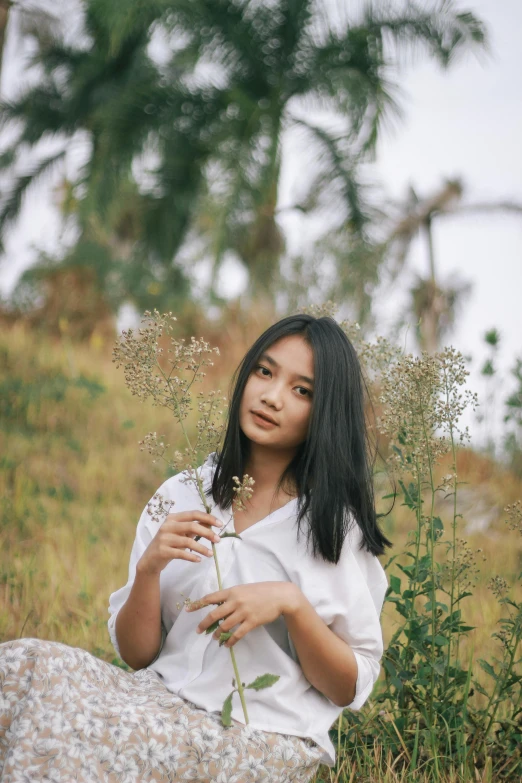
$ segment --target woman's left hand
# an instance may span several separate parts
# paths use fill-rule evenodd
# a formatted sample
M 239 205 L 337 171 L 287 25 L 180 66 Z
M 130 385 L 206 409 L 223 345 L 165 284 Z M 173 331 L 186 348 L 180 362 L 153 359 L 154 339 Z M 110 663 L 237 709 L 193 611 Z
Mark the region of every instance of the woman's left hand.
M 275 621 L 281 614 L 291 611 L 296 601 L 297 586 L 290 582 L 271 581 L 241 585 L 211 593 L 186 608 L 190 612 L 214 604 L 219 604 L 200 623 L 197 630 L 200 634 L 217 621 L 222 620 L 213 637 L 219 640 L 221 633 L 230 632 L 235 625 L 239 626 L 223 645 L 230 648 L 250 631 L 259 626 Z

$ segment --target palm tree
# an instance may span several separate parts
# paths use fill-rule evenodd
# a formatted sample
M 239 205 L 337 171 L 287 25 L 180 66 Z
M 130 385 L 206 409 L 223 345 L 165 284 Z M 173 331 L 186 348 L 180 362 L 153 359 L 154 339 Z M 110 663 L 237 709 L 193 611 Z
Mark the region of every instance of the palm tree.
M 458 309 L 464 298 L 470 293 L 471 287 L 469 283 L 455 279 L 443 286 L 438 278 L 433 232 L 433 223 L 449 216 L 478 213 L 487 214 L 498 212 L 522 216 L 522 205 L 512 201 L 461 203 L 464 190 L 461 180 L 447 180 L 436 192 L 425 198 L 420 198 L 414 189 L 410 186 L 408 198 L 400 207 L 401 213 L 382 248 L 392 267 L 392 278 L 396 278 L 403 269 L 410 251 L 412 242 L 419 234 L 423 236 L 427 247 L 429 270 L 427 275 L 419 274 L 410 290 L 411 298 L 407 309 L 414 315 L 417 326 L 417 341 L 421 349 L 433 354 L 439 349 L 441 338 L 453 328 Z
M 431 11 L 415 1 L 395 12 L 368 5 L 356 19 L 342 10 L 334 19 L 311 0 L 280 0 L 276 3 L 252 3 L 235 0 L 132 0 L 120 3 L 90 0 L 85 3 L 85 32 L 75 47 L 57 40 L 36 57 L 44 73 L 40 82 L 14 101 L 0 106 L 0 119 L 17 127 L 16 141 L 0 160 L 0 169 L 13 174 L 12 186 L 0 205 L 0 228 L 16 221 L 26 189 L 62 161 L 71 142 L 82 137 L 88 145 L 87 161 L 73 183 L 82 241 L 92 241 L 92 224 L 111 232 L 110 218 L 133 182 L 133 244 L 125 259 L 115 245 L 110 252 L 120 268 L 147 269 L 148 288 L 124 292 L 141 306 L 164 305 L 186 284 L 180 258 L 193 240 L 212 260 L 214 282 L 226 253 L 233 253 L 249 271 L 252 292 L 272 292 L 278 280 L 285 242 L 280 220 L 279 192 L 285 149 L 299 135 L 302 152 L 301 195 L 291 207 L 310 214 L 328 215 L 328 230 L 342 231 L 348 241 L 344 267 L 350 264 L 350 243 L 357 248 L 370 242 L 371 211 L 358 182 L 360 161 L 371 160 L 382 123 L 391 112 L 398 112 L 394 66 L 404 49 L 421 46 L 445 68 L 461 53 L 485 44 L 482 22 L 469 12 L 459 12 L 449 0 L 436 0 Z M 29 150 L 36 154 L 38 144 L 50 136 L 63 140 L 60 148 L 35 159 L 33 165 L 19 173 Z
M 51 3 L 46 7 L 32 3 L 28 0 L 0 0 L 0 84 L 2 76 L 2 68 L 8 23 L 10 27 L 10 36 L 14 38 L 18 45 L 26 38 L 33 38 L 39 46 L 48 41 L 58 33 L 59 25 L 59 19 L 51 9 Z

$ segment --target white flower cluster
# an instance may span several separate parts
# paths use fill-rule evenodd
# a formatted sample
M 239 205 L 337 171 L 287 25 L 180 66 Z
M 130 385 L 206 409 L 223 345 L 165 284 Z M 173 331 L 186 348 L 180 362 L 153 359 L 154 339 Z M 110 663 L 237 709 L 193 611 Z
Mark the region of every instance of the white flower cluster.
M 237 476 L 232 477 L 235 485 L 233 489 L 234 497 L 233 505 L 235 510 L 241 511 L 246 509 L 246 504 L 253 494 L 253 487 L 255 483 L 254 479 L 247 474 L 244 474 L 242 482 Z
M 394 450 L 392 462 L 400 472 L 407 472 L 423 480 L 437 461 L 451 449 L 451 441 L 469 439 L 468 429 L 460 430 L 458 422 L 467 406 L 475 408 L 478 403 L 476 394 L 460 390 L 469 372 L 465 369 L 463 356 L 450 346 L 440 353 L 432 355 L 425 353 L 420 357 L 405 355 L 383 373 L 380 400 L 384 408 L 382 416 L 378 420 L 378 428 L 389 437 Z

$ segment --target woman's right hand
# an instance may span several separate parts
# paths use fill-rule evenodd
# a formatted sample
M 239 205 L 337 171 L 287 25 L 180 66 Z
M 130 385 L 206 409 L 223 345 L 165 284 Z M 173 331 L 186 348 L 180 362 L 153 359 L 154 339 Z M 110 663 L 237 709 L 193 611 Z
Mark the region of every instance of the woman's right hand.
M 158 575 L 168 564 L 172 559 L 182 559 L 197 562 L 202 559 L 195 552 L 208 557 L 212 557 L 212 550 L 194 540 L 196 536 L 207 538 L 210 541 L 216 543 L 220 541 L 220 537 L 212 530 L 212 526 L 222 527 L 223 523 L 212 515 L 195 510 L 168 515 L 162 524 L 158 532 L 150 543 L 137 564 L 137 571 L 151 575 Z

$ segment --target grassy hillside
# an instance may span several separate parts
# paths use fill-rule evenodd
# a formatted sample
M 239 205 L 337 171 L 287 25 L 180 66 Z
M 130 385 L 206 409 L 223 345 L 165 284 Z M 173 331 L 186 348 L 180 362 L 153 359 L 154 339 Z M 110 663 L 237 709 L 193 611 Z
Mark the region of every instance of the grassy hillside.
M 138 518 L 147 501 L 168 474 L 139 450 L 138 441 L 150 430 L 169 434 L 169 442 L 176 443 L 170 416 L 133 398 L 123 383 L 123 373 L 112 364 L 109 346 L 76 347 L 66 341 L 51 341 L 18 327 L 0 333 L 0 641 L 28 635 L 57 640 L 82 647 L 107 660 L 116 660 L 106 630 L 108 595 L 126 581 L 128 559 Z M 463 503 L 460 536 L 465 538 L 478 566 L 472 582 L 473 600 L 468 602 L 466 622 L 477 627 L 461 650 L 467 660 L 472 645 L 477 656 L 487 659 L 494 653 L 493 626 L 500 613 L 498 603 L 486 586 L 490 577 L 500 573 L 511 585 L 522 568 L 522 550 L 517 539 L 506 535 L 502 508 L 522 496 L 520 482 L 493 463 L 469 449 L 459 452 L 458 465 L 460 480 L 468 482 L 462 490 Z M 233 334 L 219 334 L 223 361 L 215 369 L 214 384 L 226 390 L 230 373 L 245 346 L 237 331 Z M 396 553 L 403 551 L 411 525 L 409 511 L 398 502 L 384 521 L 385 532 L 394 541 Z M 383 617 L 385 636 L 388 640 L 400 619 L 388 602 Z M 442 500 L 438 512 L 443 518 L 452 512 Z M 378 504 L 383 511 L 390 501 L 382 500 Z M 448 473 L 447 464 L 438 469 Z

